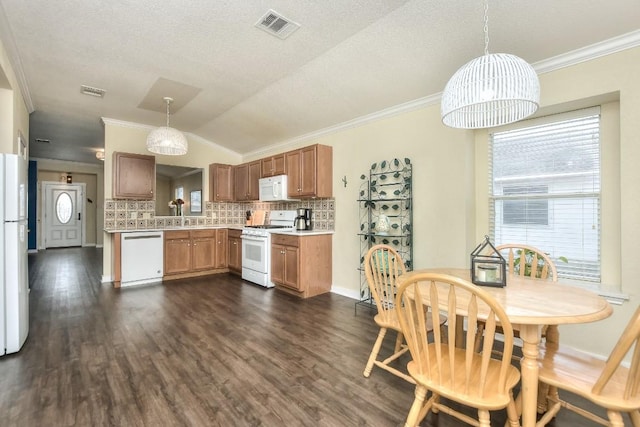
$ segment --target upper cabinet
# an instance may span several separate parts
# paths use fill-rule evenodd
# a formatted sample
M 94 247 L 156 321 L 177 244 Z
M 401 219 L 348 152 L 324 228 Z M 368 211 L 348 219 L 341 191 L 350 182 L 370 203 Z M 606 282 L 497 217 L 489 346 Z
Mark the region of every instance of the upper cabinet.
M 155 156 L 119 152 L 115 152 L 113 163 L 113 199 L 120 199 L 153 200 L 155 197 Z
M 234 201 L 233 171 L 233 167 L 231 165 L 221 164 L 212 164 L 209 166 L 210 194 L 210 201 Z
M 283 152 L 282 154 L 274 156 L 261 159 L 262 165 L 262 177 L 269 177 L 273 176 L 282 175 L 286 173 L 285 166 L 285 155 Z
M 235 166 L 234 167 L 234 173 L 235 201 L 250 201 L 259 199 L 259 180 L 261 176 L 261 160 L 256 161 Z
M 333 172 L 332 167 L 332 147 L 321 145 L 314 145 L 285 153 L 285 166 L 288 178 L 288 196 L 294 198 L 307 198 L 316 197 L 321 198 L 333 196 L 332 179 Z

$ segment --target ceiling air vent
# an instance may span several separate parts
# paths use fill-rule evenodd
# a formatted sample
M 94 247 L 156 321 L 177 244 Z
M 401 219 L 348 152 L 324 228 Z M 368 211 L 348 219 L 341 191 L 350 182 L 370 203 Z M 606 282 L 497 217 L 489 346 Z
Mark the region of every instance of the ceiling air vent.
M 81 85 L 81 93 L 82 93 L 86 95 L 103 98 L 105 96 L 106 90 L 94 87 L 83 85 Z
M 269 10 L 261 19 L 256 22 L 255 26 L 281 39 L 285 39 L 298 29 L 300 25 L 272 10 Z

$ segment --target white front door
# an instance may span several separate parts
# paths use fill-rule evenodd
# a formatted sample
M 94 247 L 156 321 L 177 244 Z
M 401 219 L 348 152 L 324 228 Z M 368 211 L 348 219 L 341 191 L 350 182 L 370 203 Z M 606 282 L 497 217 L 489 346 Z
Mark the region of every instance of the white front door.
M 45 248 L 78 246 L 82 246 L 82 210 L 84 197 L 83 184 L 44 183 L 45 210 Z

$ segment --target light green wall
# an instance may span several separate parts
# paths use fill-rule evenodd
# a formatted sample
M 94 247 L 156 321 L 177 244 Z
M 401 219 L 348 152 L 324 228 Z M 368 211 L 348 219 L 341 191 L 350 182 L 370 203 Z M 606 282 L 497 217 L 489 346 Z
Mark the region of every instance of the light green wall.
M 146 139 L 148 134 L 153 128 L 140 125 L 120 123 L 105 118 L 105 150 L 104 173 L 104 194 L 107 199 L 112 197 L 113 180 L 112 176 L 112 161 L 114 152 L 124 152 L 140 154 L 150 154 L 146 149 Z M 204 185 L 202 197 L 203 203 L 209 199 L 209 164 L 213 163 L 236 164 L 241 163 L 241 156 L 235 153 L 196 137 L 186 134 L 190 148 L 185 156 L 174 156 L 156 155 L 156 163 L 163 164 L 199 168 L 203 168 L 203 181 Z M 112 276 L 112 253 L 111 234 L 104 232 L 103 237 L 104 241 L 103 262 L 103 278 L 108 281 Z
M 415 267 L 468 267 L 468 255 L 487 229 L 486 202 L 487 171 L 486 148 L 486 133 L 450 129 L 441 124 L 438 104 L 426 107 L 327 135 L 237 159 L 227 153 L 220 157 L 211 146 L 202 146 L 200 163 L 187 160 L 182 165 L 204 167 L 213 161 L 233 164 L 316 143 L 331 145 L 334 151 L 334 192 L 336 207 L 333 264 L 333 290 L 343 294 L 357 296 L 360 281 L 357 269 L 359 258 L 357 198 L 361 174 L 366 174 L 371 163 L 386 159 L 409 157 L 414 165 L 414 253 Z M 619 105 L 604 108 L 619 108 L 619 170 L 610 172 L 616 176 L 603 177 L 603 181 L 620 181 L 620 193 L 603 197 L 603 203 L 618 205 L 619 215 L 603 223 L 603 233 L 620 233 L 619 248 L 606 248 L 607 263 L 620 263 L 619 276 L 622 291 L 629 296 L 630 301 L 614 308 L 614 314 L 606 320 L 590 324 L 561 326 L 561 338 L 565 343 L 602 355 L 608 353 L 638 303 L 637 281 L 640 276 L 640 265 L 632 259 L 640 237 L 640 167 L 640 83 L 637 78 L 640 73 L 640 47 L 540 75 L 543 107 L 579 104 L 581 100 L 600 97 L 605 94 L 619 93 Z M 145 132 L 106 126 L 107 159 L 115 149 L 132 152 L 144 152 Z M 111 184 L 108 178 L 105 182 L 105 194 L 110 194 Z M 110 164 L 105 164 L 105 177 L 111 177 Z M 621 253 L 620 261 L 611 258 L 610 253 Z M 617 151 L 611 150 L 608 155 L 618 156 Z M 348 180 L 346 188 L 342 182 L 343 176 Z M 197 152 L 190 149 L 190 157 Z
M 358 226 L 357 195 L 359 176 L 367 171 L 371 163 L 392 157 L 409 157 L 414 165 L 414 213 L 415 241 L 414 258 L 416 267 L 468 267 L 468 254 L 487 231 L 487 167 L 486 132 L 448 129 L 441 124 L 439 106 L 436 105 L 278 149 L 261 153 L 254 158 L 314 143 L 331 145 L 334 149 L 334 193 L 336 200 L 336 232 L 334 236 L 333 273 L 333 290 L 344 294 L 357 295 L 359 246 L 356 234 Z M 603 177 L 603 188 L 616 180 L 620 183 L 620 190 L 603 196 L 603 211 L 609 211 L 607 220 L 603 220 L 603 233 L 620 235 L 618 247 L 603 243 L 603 261 L 612 266 L 619 265 L 617 276 L 623 293 L 629 295 L 630 301 L 614 308 L 614 314 L 604 321 L 580 325 L 564 325 L 560 327 L 563 342 L 599 355 L 607 354 L 638 304 L 638 283 L 640 279 L 640 264 L 633 260 L 640 237 L 640 119 L 640 47 L 540 75 L 541 87 L 541 106 L 548 111 L 576 108 L 584 99 L 619 97 L 619 104 L 611 103 L 602 107 L 605 115 L 619 108 L 619 147 L 603 147 L 603 157 L 616 157 L 621 167 L 608 169 L 611 175 Z M 617 138 L 618 129 L 602 129 L 609 138 Z M 349 183 L 346 188 L 342 184 L 343 175 Z
M 104 210 L 104 178 L 102 165 L 44 159 L 36 159 L 38 169 L 38 205 L 37 214 L 40 224 L 44 224 L 44 217 L 42 211 L 42 182 L 47 181 L 59 182 L 61 175 L 73 174 L 73 183 L 86 183 L 86 199 L 91 199 L 91 203 L 87 200 L 85 208 L 85 226 L 86 230 L 85 243 L 89 245 L 103 246 Z M 38 227 L 37 236 L 38 248 L 43 249 L 44 243 L 42 233 L 42 227 Z
M 0 42 L 0 152 L 5 153 L 19 153 L 18 140 L 20 133 L 24 138 L 28 155 L 29 127 L 29 113 L 25 102 L 20 90 L 15 73 L 10 63 L 8 55 L 1 41 Z

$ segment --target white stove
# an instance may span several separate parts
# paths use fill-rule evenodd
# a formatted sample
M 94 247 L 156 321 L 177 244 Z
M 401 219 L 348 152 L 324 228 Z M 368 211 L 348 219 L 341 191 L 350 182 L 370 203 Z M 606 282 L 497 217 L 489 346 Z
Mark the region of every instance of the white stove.
M 270 279 L 271 261 L 271 232 L 276 231 L 294 231 L 294 222 L 297 214 L 295 210 L 291 211 L 285 210 L 275 210 L 270 212 L 269 217 L 269 224 L 243 227 L 241 236 L 242 242 L 242 279 L 269 288 L 274 286 Z

